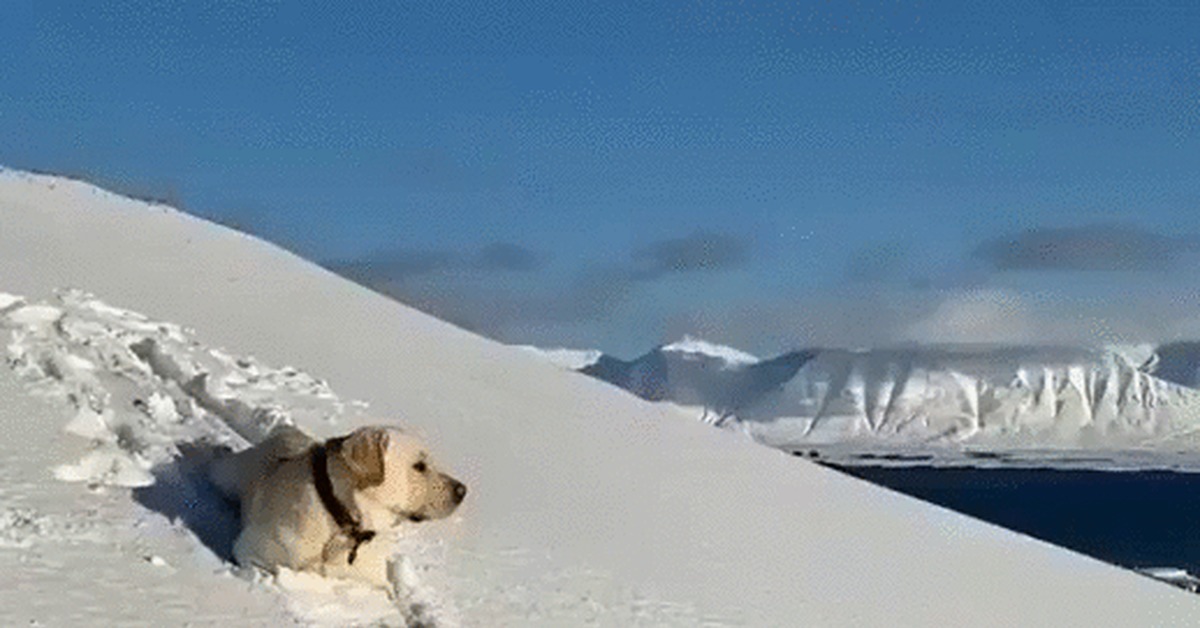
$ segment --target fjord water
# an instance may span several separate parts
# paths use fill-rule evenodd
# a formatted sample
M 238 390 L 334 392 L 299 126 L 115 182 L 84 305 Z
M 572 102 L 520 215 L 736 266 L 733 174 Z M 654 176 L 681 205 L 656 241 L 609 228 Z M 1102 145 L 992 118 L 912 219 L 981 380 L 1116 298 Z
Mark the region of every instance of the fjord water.
M 1200 574 L 1200 537 L 1195 530 L 1200 516 L 1200 474 L 1165 471 L 1138 471 L 941 467 L 838 466 L 845 473 L 949 509 L 1127 568 L 1175 567 Z

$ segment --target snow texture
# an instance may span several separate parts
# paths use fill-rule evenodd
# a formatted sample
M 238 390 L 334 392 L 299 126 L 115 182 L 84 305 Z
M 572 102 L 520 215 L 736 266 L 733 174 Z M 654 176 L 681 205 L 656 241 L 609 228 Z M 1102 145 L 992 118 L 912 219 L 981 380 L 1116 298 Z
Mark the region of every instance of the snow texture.
M 280 625 L 288 623 L 472 626 L 517 625 L 1191 625 L 1200 612 L 1200 600 L 1177 588 L 911 499 L 699 424 L 668 404 L 650 404 L 521 350 L 483 339 L 356 286 L 278 248 L 164 207 L 121 198 L 77 181 L 3 170 L 0 174 L 0 290 L 5 290 L 3 344 L 12 366 L 0 372 L 0 574 L 0 625 Z M 471 485 L 471 494 L 453 519 L 413 527 L 393 563 L 396 600 L 300 573 L 271 578 L 231 568 L 226 549 L 237 519 L 197 473 L 214 448 L 240 446 L 282 420 L 327 438 L 370 422 L 396 422 L 425 438 L 444 466 Z M 729 361 L 695 352 L 696 362 L 721 370 Z M 343 398 L 370 400 L 371 416 Z
M 349 409 L 324 383 L 292 367 L 273 369 L 248 356 L 235 356 L 201 345 L 182 327 L 106 304 L 79 289 L 58 292 L 51 303 L 25 304 L 8 308 L 0 318 L 0 329 L 11 332 L 6 361 L 30 393 L 60 400 L 75 414 L 61 429 L 89 442 L 81 459 L 52 468 L 55 479 L 86 484 L 92 491 L 107 487 L 133 488 L 132 498 L 145 507 L 183 523 L 217 558 L 229 562 L 238 528 L 236 509 L 219 498 L 204 476 L 204 462 L 219 450 L 238 450 L 263 439 L 276 425 L 315 422 L 335 424 Z M 246 573 L 260 583 L 293 593 L 285 599 L 295 618 L 312 622 L 403 621 L 410 606 L 431 604 L 414 594 L 422 585 L 414 576 L 397 582 L 404 594 L 399 607 L 384 595 L 357 584 L 329 582 L 303 574 L 288 573 L 276 580 L 265 580 L 261 574 Z M 12 509 L 0 515 L 0 546 L 29 547 L 33 540 L 60 537 L 72 528 L 71 521 L 58 522 L 26 509 Z M 156 555 L 144 557 L 153 566 L 170 568 L 168 560 Z M 364 408 L 365 403 L 351 402 L 350 410 Z

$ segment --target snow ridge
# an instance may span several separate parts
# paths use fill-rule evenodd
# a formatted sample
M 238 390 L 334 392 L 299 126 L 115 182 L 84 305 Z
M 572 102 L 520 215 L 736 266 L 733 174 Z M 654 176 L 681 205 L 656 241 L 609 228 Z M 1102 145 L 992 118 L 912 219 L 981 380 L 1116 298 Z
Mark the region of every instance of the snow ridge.
M 973 349 L 924 348 L 864 351 L 824 351 L 779 390 L 738 411 L 740 420 L 759 424 L 758 433 L 782 445 L 847 441 L 884 441 L 907 444 L 980 442 L 994 445 L 1030 443 L 1063 446 L 1137 446 L 1158 439 L 1175 439 L 1196 428 L 1200 397 L 1194 390 L 1158 378 L 1128 361 L 1122 354 L 1103 350 L 1032 348 Z
M 723 360 L 730 366 L 743 366 L 758 363 L 759 359 L 755 356 L 731 347 L 712 343 L 686 334 L 681 340 L 661 347 L 661 351 L 716 358 Z
M 739 354 L 690 337 L 683 342 L 656 349 L 630 362 L 604 356 L 580 371 L 613 384 L 646 399 L 696 408 L 703 421 L 745 433 L 764 443 L 790 451 L 821 449 L 849 463 L 865 452 L 874 463 L 880 452 L 903 450 L 905 455 L 936 456 L 992 466 L 1001 458 L 965 454 L 968 448 L 991 452 L 1049 450 L 1194 450 L 1200 443 L 1200 367 L 1200 344 L 1184 343 L 1097 348 L 993 346 L 930 346 L 881 349 L 795 351 L 764 361 L 742 356 L 734 363 L 726 358 Z
M 593 364 L 601 358 L 602 354 L 599 350 L 581 350 L 557 347 L 553 348 L 543 348 L 527 345 L 518 345 L 517 348 L 537 355 L 557 366 L 569 370 L 580 370 Z

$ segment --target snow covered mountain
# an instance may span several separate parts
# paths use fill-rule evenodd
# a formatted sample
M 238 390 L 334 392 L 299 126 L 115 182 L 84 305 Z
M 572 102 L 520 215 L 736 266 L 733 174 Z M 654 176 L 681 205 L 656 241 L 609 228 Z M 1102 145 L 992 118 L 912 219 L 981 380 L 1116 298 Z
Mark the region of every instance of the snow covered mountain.
M 1158 378 L 1184 386 L 1192 388 L 1200 388 L 1200 342 L 1174 342 L 1161 345 L 1155 348 L 1150 356 L 1142 362 L 1144 371 L 1154 374 Z
M 750 406 L 792 378 L 816 354 L 812 352 L 793 352 L 765 361 L 734 349 L 689 338 L 679 342 L 658 347 L 630 362 L 602 354 L 592 363 L 578 370 L 583 373 L 613 384 L 650 401 L 669 401 L 688 406 L 700 406 L 722 413 Z
M 699 424 L 668 404 L 651 404 L 519 350 L 486 340 L 359 287 L 276 247 L 165 207 L 119 197 L 78 181 L 0 170 L 0 342 L 6 357 L 0 375 L 0 625 L 401 625 L 416 602 L 438 626 L 685 625 L 1190 625 L 1200 613 L 1200 598 L 1153 580 L 886 490 Z M 297 573 L 273 579 L 233 568 L 220 548 L 236 531 L 236 521 L 200 479 L 196 444 L 251 441 L 276 421 L 290 421 L 324 438 L 370 422 L 393 422 L 423 436 L 442 461 L 471 485 L 471 495 L 453 519 L 415 527 L 398 550 L 395 574 L 398 599 Z
M 566 348 L 543 348 L 527 345 L 520 345 L 519 348 L 538 356 L 561 368 L 572 370 L 580 370 L 593 364 L 603 356 L 602 352 L 595 350 L 578 350 Z
M 1055 451 L 1054 456 L 1063 457 L 1062 451 L 1137 450 L 1123 455 L 1123 464 L 1148 452 L 1200 451 L 1200 392 L 1193 388 L 1200 380 L 1200 343 L 1177 343 L 1159 346 L 1084 348 L 977 346 L 912 347 L 866 350 L 811 350 L 791 352 L 766 360 L 740 357 L 746 354 L 689 339 L 685 346 L 705 348 L 683 352 L 674 345 L 661 346 L 630 362 L 604 355 L 580 371 L 648 399 L 701 408 L 707 419 L 744 430 L 763 442 L 788 450 L 820 449 L 854 459 L 856 453 L 902 450 L 925 461 L 930 455 L 953 459 L 971 450 L 976 464 L 993 464 L 996 459 L 977 455 L 981 451 Z

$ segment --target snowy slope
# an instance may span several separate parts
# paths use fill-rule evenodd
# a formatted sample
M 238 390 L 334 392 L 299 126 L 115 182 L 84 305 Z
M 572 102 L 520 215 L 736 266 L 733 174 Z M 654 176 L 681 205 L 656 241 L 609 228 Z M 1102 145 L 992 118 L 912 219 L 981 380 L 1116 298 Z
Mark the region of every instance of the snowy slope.
M 561 368 L 574 371 L 588 367 L 601 358 L 602 352 L 595 350 L 580 350 L 565 348 L 543 348 L 527 345 L 518 345 L 517 347 L 540 357 Z
M 0 173 L 0 291 L 23 297 L 25 305 L 10 303 L 3 344 L 51 358 L 0 375 L 0 419 L 8 436 L 0 466 L 0 625 L 78 625 L 84 613 L 92 624 L 277 623 L 289 617 L 345 621 L 350 592 L 333 592 L 301 577 L 253 584 L 228 575 L 203 528 L 220 510 L 197 484 L 157 482 L 82 464 L 70 484 L 53 477 L 106 447 L 109 459 L 177 469 L 189 479 L 189 452 L 178 443 L 200 432 L 233 444 L 273 420 L 291 420 L 320 435 L 340 433 L 369 420 L 398 421 L 425 436 L 448 467 L 473 487 L 456 519 L 417 527 L 400 580 L 424 598 L 442 625 L 1190 625 L 1200 613 L 1200 600 L 1175 588 L 910 499 L 704 426 L 666 405 L 650 404 L 525 352 L 487 341 L 369 292 L 265 243 L 162 207 L 129 201 L 80 183 L 13 172 Z M 62 431 L 77 420 L 88 395 L 64 394 L 91 373 L 104 392 L 93 441 Z M 45 305 L 97 324 L 72 332 L 42 326 L 50 312 L 11 309 Z M 114 363 L 91 353 L 99 338 L 140 349 Z M 169 407 L 199 409 L 181 422 Z M 369 402 L 369 418 L 348 400 Z M 251 376 L 265 376 L 271 383 L 255 387 Z

